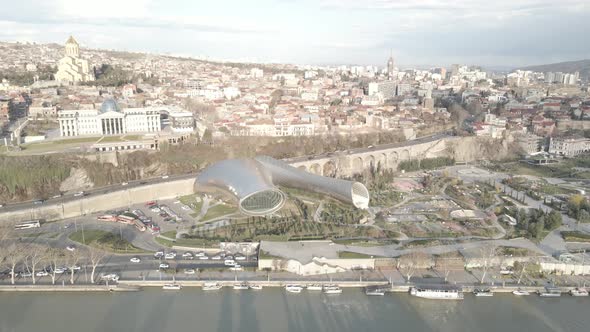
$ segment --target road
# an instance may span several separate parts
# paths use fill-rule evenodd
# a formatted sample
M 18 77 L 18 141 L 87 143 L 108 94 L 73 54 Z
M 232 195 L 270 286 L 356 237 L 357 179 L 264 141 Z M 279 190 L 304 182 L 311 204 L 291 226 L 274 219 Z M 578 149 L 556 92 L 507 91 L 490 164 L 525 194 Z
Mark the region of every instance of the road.
M 131 188 L 178 180 L 192 178 L 196 178 L 198 173 L 189 173 L 191 174 L 171 175 L 165 179 L 161 177 L 152 178 L 133 181 L 129 181 L 127 185 L 123 186 L 119 184 L 87 190 L 84 196 L 95 195 L 101 195 L 117 191 L 122 191 Z M 32 201 L 5 205 L 4 207 L 0 208 L 0 212 L 9 211 L 28 210 L 32 210 L 42 206 L 41 204 L 60 204 L 83 199 L 83 197 L 77 197 L 72 194 L 68 194 L 60 197 L 50 198 L 40 204 L 36 203 Z

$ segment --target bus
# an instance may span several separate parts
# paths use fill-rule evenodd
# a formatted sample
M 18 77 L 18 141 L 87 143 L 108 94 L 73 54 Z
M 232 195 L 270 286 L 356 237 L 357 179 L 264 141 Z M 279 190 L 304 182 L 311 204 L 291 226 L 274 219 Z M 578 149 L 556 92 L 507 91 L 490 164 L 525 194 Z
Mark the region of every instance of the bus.
M 33 228 L 40 228 L 41 224 L 40 225 L 40 220 L 30 220 L 32 221 L 28 221 L 15 224 L 15 229 L 17 230 Z
M 111 215 L 107 214 L 108 215 L 102 215 L 97 217 L 97 220 L 102 221 L 106 221 L 113 222 L 117 221 L 117 217 L 115 215 Z

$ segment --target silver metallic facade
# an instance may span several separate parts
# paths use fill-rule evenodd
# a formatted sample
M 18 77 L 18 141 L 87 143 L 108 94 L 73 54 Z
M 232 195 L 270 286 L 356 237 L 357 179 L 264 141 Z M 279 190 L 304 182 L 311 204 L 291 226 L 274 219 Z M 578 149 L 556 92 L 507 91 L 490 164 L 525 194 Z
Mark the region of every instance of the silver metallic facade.
M 197 177 L 196 186 L 196 191 L 201 191 L 209 189 L 219 189 L 237 199 L 239 208 L 242 213 L 253 216 L 270 214 L 282 208 L 285 202 L 285 195 L 276 187 L 277 185 L 301 189 L 324 194 L 362 209 L 368 208 L 369 198 L 368 190 L 361 183 L 315 175 L 295 168 L 281 161 L 264 156 L 251 159 L 235 159 L 220 161 L 208 167 Z

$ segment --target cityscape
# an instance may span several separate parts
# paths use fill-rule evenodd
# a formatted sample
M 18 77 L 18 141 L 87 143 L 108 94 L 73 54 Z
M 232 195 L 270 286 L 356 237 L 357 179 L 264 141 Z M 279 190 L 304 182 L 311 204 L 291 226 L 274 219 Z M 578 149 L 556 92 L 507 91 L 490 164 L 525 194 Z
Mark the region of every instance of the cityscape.
M 436 65 L 406 63 L 409 51 L 382 50 L 379 64 L 321 64 L 239 59 L 239 49 L 232 58 L 108 48 L 83 32 L 60 33 L 60 41 L 0 40 L 0 308 L 0 331 L 64 330 L 95 330 L 164 331 L 193 328 L 205 331 L 320 331 L 385 330 L 396 324 L 409 331 L 518 331 L 524 327 L 544 331 L 586 331 L 590 276 L 590 59 L 558 57 L 559 61 L 467 64 L 442 62 Z M 395 1 L 376 2 L 380 10 L 405 10 Z M 354 11 L 357 5 L 345 1 L 325 7 Z M 568 10 L 587 14 L 584 3 Z

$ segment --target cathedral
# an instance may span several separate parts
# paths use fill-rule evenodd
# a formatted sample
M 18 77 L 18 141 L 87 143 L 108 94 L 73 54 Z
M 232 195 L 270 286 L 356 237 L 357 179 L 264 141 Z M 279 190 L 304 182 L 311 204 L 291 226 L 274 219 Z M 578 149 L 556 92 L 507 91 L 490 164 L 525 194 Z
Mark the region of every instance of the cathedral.
M 89 69 L 88 61 L 79 57 L 79 46 L 76 40 L 71 35 L 65 45 L 65 55 L 59 62 L 58 67 L 58 71 L 55 75 L 55 79 L 59 82 L 69 84 L 73 84 L 79 82 L 94 81 L 94 75 Z

